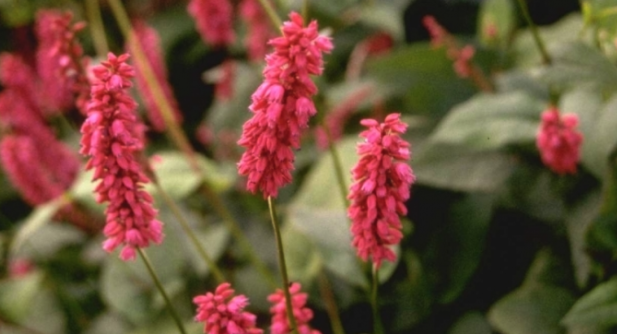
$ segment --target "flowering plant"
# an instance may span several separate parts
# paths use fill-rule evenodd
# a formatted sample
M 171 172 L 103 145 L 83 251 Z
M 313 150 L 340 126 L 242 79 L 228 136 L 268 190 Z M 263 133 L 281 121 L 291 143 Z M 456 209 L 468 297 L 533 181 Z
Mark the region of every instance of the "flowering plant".
M 0 334 L 52 333 L 206 333 L 210 334 L 429 333 L 478 334 L 613 333 L 617 326 L 612 310 L 617 304 L 617 101 L 617 30 L 614 0 L 591 0 L 536 3 L 524 0 L 432 1 L 130 0 L 38 2 L 25 6 L 11 0 L 0 2 L 0 194 Z

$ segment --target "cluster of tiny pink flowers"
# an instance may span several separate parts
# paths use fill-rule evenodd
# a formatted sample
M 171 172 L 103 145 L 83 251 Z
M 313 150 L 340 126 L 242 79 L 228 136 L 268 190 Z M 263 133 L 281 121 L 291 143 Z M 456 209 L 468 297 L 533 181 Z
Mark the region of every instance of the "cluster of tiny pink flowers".
M 229 283 L 222 283 L 216 289 L 214 293 L 209 292 L 204 295 L 200 295 L 193 298 L 193 301 L 197 306 L 195 321 L 204 322 L 204 333 L 211 334 L 262 334 L 263 330 L 255 327 L 256 323 L 256 315 L 243 310 L 248 304 L 248 298 L 243 295 L 234 296 L 234 291 Z
M 247 48 L 248 58 L 252 61 L 257 61 L 261 59 L 266 55 L 267 49 L 267 41 L 274 36 L 273 30 L 266 14 L 257 0 L 242 0 L 239 6 L 239 12 L 240 16 L 246 23 L 248 29 L 245 39 L 245 44 Z
M 580 146 L 583 140 L 582 134 L 577 130 L 578 122 L 578 116 L 575 114 L 570 114 L 560 115 L 559 110 L 555 107 L 551 107 L 543 112 L 541 123 L 537 136 L 537 146 L 540 152 L 543 163 L 556 173 L 561 174 L 574 174 L 577 170 L 577 164 L 580 158 Z
M 238 144 L 246 148 L 238 165 L 239 174 L 248 176 L 247 189 L 252 192 L 261 191 L 264 197 L 277 197 L 279 187 L 291 182 L 291 172 L 293 168 L 294 155 L 293 149 L 299 149 L 301 131 L 308 127 L 309 118 L 317 112 L 311 97 L 317 93 L 317 88 L 311 80 L 310 75 L 320 75 L 323 70 L 322 52 L 330 52 L 333 46 L 329 38 L 318 34 L 317 21 L 313 21 L 306 27 L 300 14 L 292 12 L 289 20 L 284 23 L 282 28 L 283 36 L 270 40 L 269 44 L 274 47 L 274 52 L 266 56 L 266 67 L 263 72 L 265 80 L 252 95 L 252 103 L 249 108 L 254 116 L 243 125 L 243 132 Z
M 311 309 L 306 306 L 308 295 L 301 292 L 301 286 L 299 283 L 293 282 L 289 288 L 289 292 L 291 296 L 291 302 L 294 316 L 299 334 L 321 334 L 318 330 L 312 329 L 309 324 L 310 321 L 313 317 L 313 313 Z M 270 309 L 270 313 L 272 314 L 271 329 L 271 334 L 286 334 L 291 333 L 291 327 L 288 320 L 286 309 L 286 300 L 284 291 L 278 288 L 277 291 L 268 296 L 268 300 L 273 304 Z
M 365 142 L 358 144 L 357 150 L 360 160 L 352 170 L 353 183 L 350 188 L 350 193 L 347 198 L 352 202 L 347 212 L 352 222 L 353 245 L 356 249 L 359 257 L 366 261 L 370 256 L 376 267 L 380 267 L 382 260 L 395 261 L 396 255 L 388 246 L 398 244 L 402 238 L 402 226 L 399 216 L 408 213 L 404 202 L 410 197 L 410 188 L 415 179 L 412 169 L 408 164 L 410 157 L 410 145 L 399 136 L 406 131 L 407 125 L 400 120 L 400 113 L 387 115 L 385 122 L 381 124 L 371 119 L 362 120 L 361 124 L 368 128 L 359 135 L 365 138 Z
M 472 69 L 471 61 L 475 53 L 474 47 L 470 45 L 466 45 L 461 49 L 452 36 L 438 23 L 434 17 L 430 16 L 425 16 L 423 19 L 423 23 L 427 30 L 428 30 L 431 37 L 431 44 L 435 47 L 440 47 L 445 46 L 447 50 L 447 55 L 454 63 L 453 67 L 456 73 L 462 78 L 467 78 L 471 75 Z
M 138 120 L 135 113 L 137 105 L 127 92 L 132 85 L 130 79 L 135 75 L 132 67 L 126 63 L 129 55 L 116 56 L 110 53 L 107 60 L 92 69 L 94 76 L 91 89 L 91 99 L 88 105 L 88 116 L 81 129 L 82 136 L 80 153 L 91 157 L 86 166 L 87 170 L 94 168 L 94 180 L 101 180 L 96 189 L 98 202 L 109 202 L 106 212 L 106 225 L 103 232 L 107 238 L 102 247 L 109 253 L 119 246 L 124 245 L 119 257 L 125 261 L 135 258 L 135 249 L 147 247 L 151 241 L 159 244 L 162 240 L 162 223 L 156 220 L 157 213 L 152 204 L 153 198 L 142 189 L 143 184 L 149 182 L 136 158 L 143 148 L 144 126 Z
M 191 0 L 188 6 L 188 11 L 196 22 L 198 32 L 206 43 L 216 46 L 226 46 L 231 44 L 235 37 L 233 29 L 233 7 L 230 0 Z
M 158 83 L 161 88 L 165 98 L 171 106 L 174 119 L 177 123 L 182 122 L 182 116 L 179 110 L 178 105 L 167 79 L 167 71 L 162 54 L 160 43 L 160 39 L 156 30 L 149 26 L 144 21 L 135 21 L 133 24 L 133 37 L 127 46 L 127 50 L 131 52 L 134 50 L 135 42 L 139 43 Z M 140 66 L 136 66 L 135 76 L 136 86 L 142 97 L 152 128 L 156 131 L 161 132 L 166 129 L 166 125 L 159 107 L 155 100 L 151 89 L 148 84 L 142 69 Z
M 58 196 L 72 184 L 79 168 L 79 161 L 70 149 L 56 138 L 51 128 L 47 125 L 39 108 L 36 96 L 35 74 L 21 58 L 12 54 L 1 54 L 0 59 L 0 82 L 6 89 L 0 93 L 0 123 L 8 134 L 2 139 L 0 154 L 4 169 L 12 183 L 30 205 L 36 205 L 46 202 Z
M 72 23 L 72 12 L 63 13 L 55 10 L 42 10 L 37 13 L 36 32 L 39 43 L 37 54 L 37 68 L 43 87 L 42 105 L 47 113 L 55 113 L 69 109 L 74 103 L 84 114 L 89 92 L 89 85 L 85 72 L 88 60 L 83 57 L 83 50 L 76 38 L 76 34 L 85 27 L 85 22 Z M 72 96 L 76 94 L 76 99 Z

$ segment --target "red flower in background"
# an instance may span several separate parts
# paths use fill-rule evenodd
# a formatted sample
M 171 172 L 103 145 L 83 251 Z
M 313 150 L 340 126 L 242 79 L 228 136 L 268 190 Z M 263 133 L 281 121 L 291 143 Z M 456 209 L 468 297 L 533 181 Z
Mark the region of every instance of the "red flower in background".
M 150 242 L 160 243 L 162 239 L 162 223 L 156 220 L 157 213 L 152 204 L 153 198 L 141 188 L 149 181 L 137 159 L 143 148 L 144 125 L 139 122 L 135 114 L 136 104 L 127 91 L 132 85 L 130 79 L 135 75 L 132 67 L 125 62 L 130 55 L 126 54 L 117 57 L 110 53 L 107 60 L 92 69 L 94 76 L 91 92 L 91 100 L 88 106 L 88 117 L 82 126 L 81 153 L 91 157 L 86 166 L 87 169 L 94 168 L 94 180 L 101 180 L 96 189 L 98 202 L 109 202 L 106 212 L 106 225 L 103 232 L 107 238 L 102 247 L 109 253 L 122 244 L 121 259 L 128 260 L 135 258 L 135 249 L 149 246 Z
M 385 122 L 380 124 L 376 121 L 371 119 L 362 120 L 361 124 L 368 128 L 359 135 L 365 138 L 365 142 L 358 144 L 357 150 L 360 160 L 352 170 L 353 183 L 350 188 L 350 193 L 347 198 L 352 201 L 347 213 L 352 221 L 351 231 L 353 236 L 353 245 L 357 250 L 358 255 L 365 261 L 370 257 L 378 268 L 384 260 L 395 261 L 395 253 L 388 247 L 399 243 L 402 238 L 402 227 L 399 216 L 408 214 L 405 202 L 410 196 L 410 188 L 415 179 L 412 169 L 408 164 L 410 157 L 410 145 L 399 136 L 406 131 L 407 125 L 400 120 L 400 114 L 391 114 L 386 117 Z
M 172 89 L 167 80 L 167 72 L 160 44 L 160 39 L 156 30 L 149 26 L 144 21 L 135 21 L 133 24 L 133 38 L 139 42 L 146 58 L 149 63 L 155 78 L 161 88 L 165 98 L 171 107 L 174 119 L 178 123 L 182 121 L 182 116 L 178 108 L 178 104 L 173 94 Z M 152 126 L 155 131 L 162 132 L 167 128 L 163 118 L 162 113 L 147 82 L 144 74 L 138 65 L 135 71 L 136 86 L 144 102 L 148 117 Z M 132 51 L 136 45 L 129 42 L 126 47 L 127 51 Z
M 188 6 L 188 13 L 196 20 L 197 29 L 204 41 L 209 44 L 216 46 L 226 46 L 232 43 L 235 37 L 233 29 L 233 6 L 229 0 L 191 0 Z
M 577 170 L 577 164 L 580 159 L 580 146 L 583 140 L 582 134 L 577 130 L 578 122 L 578 116 L 575 114 L 560 115 L 559 111 L 556 107 L 552 107 L 542 113 L 542 118 L 540 127 L 538 132 L 536 144 L 540 152 L 543 163 L 553 171 L 558 174 L 574 174 Z
M 323 68 L 322 52 L 330 52 L 333 46 L 329 38 L 319 35 L 316 20 L 305 26 L 302 17 L 296 13 L 290 13 L 290 20 L 285 22 L 282 28 L 283 36 L 270 40 L 269 44 L 274 47 L 274 52 L 266 56 L 266 67 L 263 72 L 265 80 L 252 95 L 252 103 L 249 108 L 254 116 L 243 125 L 243 132 L 238 144 L 246 148 L 238 165 L 239 174 L 248 176 L 247 189 L 252 192 L 261 191 L 264 197 L 276 197 L 280 187 L 291 182 L 291 172 L 293 168 L 294 155 L 293 149 L 299 149 L 301 131 L 308 127 L 309 118 L 317 112 L 311 97 L 317 93 L 317 88 L 310 78 L 310 75 L 321 75 Z

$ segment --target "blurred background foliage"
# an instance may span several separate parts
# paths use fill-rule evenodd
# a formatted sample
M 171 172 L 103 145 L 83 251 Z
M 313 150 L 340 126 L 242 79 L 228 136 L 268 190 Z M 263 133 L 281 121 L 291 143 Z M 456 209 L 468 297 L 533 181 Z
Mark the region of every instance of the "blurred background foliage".
M 554 62 L 545 66 L 515 0 L 311 0 L 309 14 L 331 33 L 336 48 L 326 60 L 325 76 L 316 79 L 319 87 L 317 126 L 346 101 L 353 104 L 337 146 L 346 172 L 354 165 L 359 119 L 399 111 L 410 126 L 406 137 L 413 145 L 412 167 L 417 175 L 404 224 L 405 238 L 397 251 L 400 260 L 381 269 L 381 313 L 388 333 L 511 334 L 569 333 L 574 334 L 613 334 L 617 329 L 617 174 L 615 147 L 617 143 L 617 48 L 617 0 L 531 1 L 527 5 Z M 207 181 L 225 200 L 263 261 L 275 272 L 277 259 L 264 200 L 243 192 L 244 181 L 236 176 L 235 165 L 242 151 L 235 145 L 263 64 L 248 62 L 241 38 L 228 50 L 210 48 L 201 41 L 183 1 L 159 0 L 124 1 L 132 14 L 146 19 L 160 33 L 171 83 L 185 119 L 183 128 L 201 154 L 200 161 L 208 179 L 196 178 L 180 153 L 161 134 L 149 133 L 148 153 L 161 184 L 178 203 L 207 250 L 225 270 L 237 291 L 247 295 L 263 329 L 269 325 L 267 295 L 272 292 L 198 190 Z M 89 173 L 83 173 L 70 190 L 70 199 L 60 199 L 35 208 L 27 206 L 3 174 L 0 179 L 0 334 L 54 333 L 170 333 L 176 330 L 141 261 L 126 263 L 100 250 L 102 207 L 94 202 Z M 368 333 L 372 328 L 366 268 L 354 257 L 343 200 L 337 190 L 332 158 L 310 131 L 297 155 L 294 183 L 283 189 L 278 201 L 284 225 L 283 237 L 292 280 L 302 282 L 315 312 L 314 326 L 324 333 L 332 333 L 326 303 L 336 301 L 346 333 Z M 175 222 L 168 208 L 159 203 L 161 221 L 165 222 L 165 243 L 148 249 L 152 262 L 192 334 L 202 331 L 193 321 L 192 296 L 214 289 L 214 280 Z M 543 166 L 534 143 L 541 113 L 550 103 L 579 116 L 584 140 L 578 174 L 560 177 Z M 67 0 L 0 0 L 0 50 L 29 54 L 36 46 L 31 29 L 37 9 L 54 7 L 73 10 L 77 19 L 85 19 L 83 2 Z M 432 15 L 463 44 L 472 45 L 476 51 L 473 61 L 490 81 L 494 91 L 481 91 L 472 80 L 458 77 L 445 50 L 432 47 L 421 18 Z M 215 100 L 216 71 L 225 59 L 234 59 L 236 66 L 232 100 Z M 83 209 L 93 227 L 75 227 L 54 215 L 69 200 Z M 123 40 L 108 6 L 102 1 L 102 15 L 112 50 L 122 51 Z M 53 122 L 64 141 L 77 148 L 80 117 L 69 117 L 67 122 Z M 381 35 L 387 46 L 378 52 L 362 54 L 361 46 Z M 95 55 L 88 31 L 79 35 L 88 55 Z M 300 9 L 301 1 L 281 0 L 288 9 Z M 241 36 L 244 27 L 236 21 Z

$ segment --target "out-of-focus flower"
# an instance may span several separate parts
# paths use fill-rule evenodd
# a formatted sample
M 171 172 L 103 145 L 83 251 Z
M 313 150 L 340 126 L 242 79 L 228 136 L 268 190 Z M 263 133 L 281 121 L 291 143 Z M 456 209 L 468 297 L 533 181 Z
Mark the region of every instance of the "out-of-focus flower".
M 267 42 L 270 38 L 274 37 L 275 33 L 269 20 L 265 12 L 257 0 L 242 0 L 239 6 L 239 12 L 240 16 L 246 23 L 247 29 L 247 33 L 244 40 L 248 53 L 248 56 L 251 61 L 260 61 L 266 55 L 267 49 Z
M 214 293 L 209 292 L 204 295 L 200 295 L 193 298 L 193 301 L 197 306 L 195 321 L 204 322 L 204 333 L 211 334 L 262 334 L 263 330 L 255 327 L 257 317 L 253 314 L 243 310 L 248 304 L 248 298 L 243 295 L 234 296 L 234 291 L 229 283 L 225 283 L 219 284 Z
M 543 112 L 541 123 L 537 136 L 537 146 L 540 152 L 543 163 L 553 171 L 558 174 L 574 174 L 577 170 L 577 164 L 580 159 L 580 146 L 583 140 L 583 135 L 577 130 L 578 122 L 578 116 L 575 114 L 570 114 L 560 115 L 559 110 L 555 107 L 551 107 Z
M 133 22 L 133 36 L 130 38 L 126 48 L 129 52 L 134 53 L 135 43 L 139 43 L 158 83 L 161 88 L 165 98 L 171 107 L 175 122 L 180 123 L 182 120 L 182 116 L 179 110 L 178 105 L 167 79 L 167 70 L 164 61 L 160 44 L 160 39 L 156 30 L 146 24 L 145 22 L 139 20 Z M 136 86 L 142 97 L 150 121 L 154 130 L 160 132 L 164 131 L 167 127 L 165 123 L 159 106 L 154 98 L 152 91 L 148 84 L 142 69 L 140 66 L 135 66 L 135 72 Z
M 216 46 L 226 46 L 232 43 L 235 37 L 233 29 L 233 6 L 229 0 L 191 0 L 188 6 L 188 11 L 195 21 L 199 32 L 202 38 L 207 43 Z
M 80 153 L 91 157 L 86 165 L 86 169 L 94 168 L 94 179 L 100 181 L 96 188 L 98 202 L 109 202 L 106 212 L 106 225 L 103 232 L 107 238 L 102 247 L 109 253 L 122 244 L 121 259 L 128 260 L 135 258 L 135 249 L 149 246 L 150 242 L 160 243 L 163 237 L 162 230 L 162 223 L 156 219 L 157 212 L 152 206 L 153 198 L 141 188 L 150 181 L 143 171 L 137 156 L 143 150 L 144 126 L 140 123 L 135 114 L 136 104 L 127 91 L 132 85 L 130 80 L 134 75 L 133 68 L 127 64 L 128 54 L 118 56 L 110 53 L 107 60 L 92 69 L 94 76 L 91 89 L 91 99 L 88 105 L 88 116 L 81 129 L 82 135 Z
M 358 144 L 357 150 L 360 160 L 352 170 L 353 183 L 350 188 L 348 198 L 352 202 L 347 212 L 352 222 L 353 245 L 356 249 L 359 256 L 365 261 L 370 257 L 378 269 L 383 260 L 394 261 L 396 258 L 395 253 L 388 247 L 399 243 L 402 238 L 402 227 L 399 216 L 408 213 L 404 202 L 409 198 L 411 184 L 416 180 L 412 170 L 408 163 L 410 156 L 410 145 L 399 136 L 406 131 L 407 125 L 400 120 L 400 114 L 395 113 L 387 116 L 383 124 L 371 119 L 362 120 L 361 124 L 368 128 L 359 135 L 365 138 L 365 142 Z
M 323 70 L 322 52 L 330 52 L 333 46 L 328 37 L 319 35 L 316 21 L 312 21 L 308 26 L 304 26 L 303 18 L 295 12 L 290 14 L 290 20 L 285 22 L 282 28 L 283 36 L 270 40 L 269 44 L 274 47 L 274 52 L 266 56 L 266 67 L 263 72 L 265 80 L 252 95 L 252 103 L 249 108 L 254 116 L 243 125 L 243 132 L 238 144 L 246 148 L 238 165 L 239 174 L 248 176 L 247 189 L 252 192 L 261 191 L 264 197 L 276 197 L 280 187 L 291 182 L 294 157 L 293 149 L 299 149 L 301 131 L 308 127 L 309 118 L 317 112 L 311 97 L 318 92 L 309 75 L 320 75 Z
M 37 72 L 40 78 L 40 83 L 42 87 L 40 101 L 41 108 L 45 114 L 51 115 L 65 111 L 74 104 L 84 115 L 89 93 L 89 84 L 86 73 L 89 60 L 84 57 L 82 48 L 77 38 L 77 33 L 85 27 L 85 22 L 72 23 L 73 16 L 71 12 L 62 12 L 54 10 L 40 10 L 37 14 L 35 31 L 39 43 L 37 53 Z
M 233 87 L 234 83 L 235 71 L 236 66 L 234 61 L 230 60 L 225 60 L 220 66 L 220 75 L 215 86 L 215 97 L 220 100 L 230 100 L 233 96 Z
M 310 321 L 313 317 L 313 312 L 310 308 L 306 307 L 308 296 L 306 293 L 301 292 L 301 286 L 299 283 L 293 282 L 289 288 L 289 292 L 291 297 L 292 311 L 296 322 L 297 328 L 299 334 L 320 334 L 320 331 L 311 328 L 309 324 Z M 273 304 L 270 309 L 270 312 L 272 316 L 271 325 L 271 334 L 286 334 L 291 333 L 291 327 L 289 323 L 286 311 L 286 300 L 284 291 L 282 289 L 278 289 L 267 298 Z

